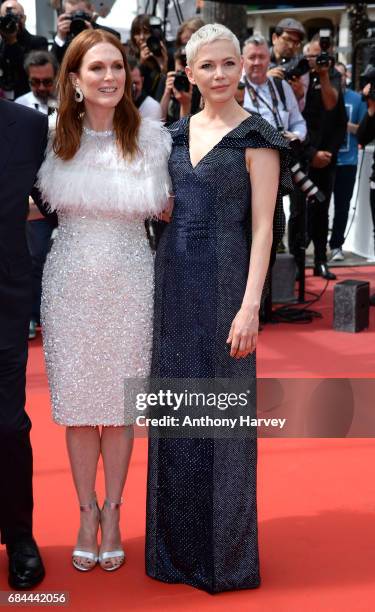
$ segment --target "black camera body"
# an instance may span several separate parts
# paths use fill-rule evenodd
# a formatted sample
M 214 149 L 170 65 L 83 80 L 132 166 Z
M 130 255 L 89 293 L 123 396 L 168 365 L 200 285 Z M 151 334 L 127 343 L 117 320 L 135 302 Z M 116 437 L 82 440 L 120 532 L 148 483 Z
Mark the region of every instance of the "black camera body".
M 81 10 L 77 10 L 70 15 L 66 17 L 71 20 L 70 29 L 69 33 L 71 37 L 74 37 L 86 29 L 87 29 L 86 21 L 91 23 L 92 19 L 91 15 Z
M 360 76 L 360 88 L 363 89 L 366 85 L 370 83 L 370 90 L 367 96 L 362 95 L 362 99 L 365 101 L 369 99 L 371 100 L 375 100 L 375 66 L 369 64 Z
M 178 70 L 180 71 L 176 71 L 173 85 L 176 90 L 178 91 L 185 92 L 189 92 L 190 88 L 190 83 L 186 74 L 184 70 Z
M 309 72 L 310 69 L 308 61 L 304 56 L 300 55 L 296 57 L 291 59 L 282 59 L 280 66 L 284 72 L 285 78 L 287 81 L 295 79 L 293 78 L 298 78 Z
M 321 50 L 321 53 L 317 56 L 316 60 L 316 64 L 321 67 L 329 67 L 334 62 L 334 58 L 329 54 L 329 50 L 331 47 L 331 34 L 330 30 L 320 30 L 319 35 L 319 42 Z
M 0 17 L 0 32 L 6 35 L 9 34 L 15 34 L 18 29 L 18 24 L 20 20 L 20 16 L 14 13 L 13 12 L 11 7 L 6 8 L 6 15 Z
M 152 16 L 149 20 L 151 34 L 146 41 L 147 46 L 153 55 L 157 57 L 162 57 L 162 49 L 161 42 L 163 41 L 164 37 L 163 38 L 162 24 L 161 20 L 157 17 Z

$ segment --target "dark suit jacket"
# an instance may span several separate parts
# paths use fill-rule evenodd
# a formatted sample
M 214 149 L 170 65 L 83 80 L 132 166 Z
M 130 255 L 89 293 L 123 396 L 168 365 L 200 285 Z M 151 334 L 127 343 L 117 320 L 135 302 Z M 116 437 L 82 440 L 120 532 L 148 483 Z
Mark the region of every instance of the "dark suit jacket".
M 10 299 L 10 292 L 14 292 L 15 283 L 20 289 L 20 284 L 29 287 L 29 272 L 31 272 L 31 264 L 26 239 L 26 220 L 28 212 L 28 197 L 32 190 L 38 170 L 43 160 L 48 136 L 48 119 L 46 115 L 11 102 L 0 100 L 0 301 L 2 313 L 5 305 Z M 20 315 L 22 316 L 22 304 L 19 304 Z
M 8 72 L 9 70 L 9 77 L 15 83 L 11 88 L 15 93 L 15 99 L 31 90 L 28 83 L 28 77 L 23 66 L 26 55 L 31 51 L 38 50 L 48 50 L 48 42 L 46 38 L 30 34 L 27 30 L 23 30 L 18 36 L 16 44 L 10 45 L 6 45 L 4 41 L 0 41 L 0 53 L 2 70 Z
M 69 40 L 62 46 L 57 45 L 55 41 L 54 41 L 52 46 L 51 51 L 54 55 L 59 63 L 61 64 L 65 54 L 71 40 Z M 93 29 L 101 29 L 106 31 L 112 34 L 118 38 L 121 39 L 120 33 L 108 27 L 96 24 L 97 23 L 93 22 Z

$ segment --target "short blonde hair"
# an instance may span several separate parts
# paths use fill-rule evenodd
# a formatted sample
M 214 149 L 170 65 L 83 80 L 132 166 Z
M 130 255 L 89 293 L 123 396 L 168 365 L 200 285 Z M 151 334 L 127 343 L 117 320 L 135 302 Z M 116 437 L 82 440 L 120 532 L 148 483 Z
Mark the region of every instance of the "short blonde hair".
M 207 24 L 196 31 L 191 37 L 186 46 L 187 65 L 190 65 L 194 62 L 201 47 L 217 40 L 228 40 L 232 42 L 235 48 L 236 53 L 240 58 L 241 54 L 240 44 L 238 39 L 233 32 L 224 26 L 225 25 L 214 23 L 216 24 Z

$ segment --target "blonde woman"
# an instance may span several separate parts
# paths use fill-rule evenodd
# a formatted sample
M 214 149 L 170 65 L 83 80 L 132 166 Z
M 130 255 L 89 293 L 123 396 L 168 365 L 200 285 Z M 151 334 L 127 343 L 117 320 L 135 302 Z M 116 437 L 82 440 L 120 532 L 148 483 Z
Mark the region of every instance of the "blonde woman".
M 245 390 L 255 377 L 255 352 L 258 336 L 260 299 L 270 259 L 275 211 L 277 219 L 281 219 L 280 182 L 280 163 L 284 184 L 290 184 L 286 170 L 287 146 L 280 135 L 259 116 L 249 114 L 237 104 L 235 97 L 242 70 L 239 42 L 232 32 L 220 25 L 212 24 L 203 27 L 193 34 L 186 47 L 188 65 L 186 72 L 191 83 L 197 85 L 205 101 L 204 109 L 196 115 L 182 119 L 170 127 L 173 143 L 169 166 L 175 199 L 172 219 L 161 239 L 156 258 L 156 287 L 152 373 L 156 378 L 182 379 L 185 390 L 188 379 L 242 379 Z M 252 435 L 233 438 L 208 435 L 188 439 L 181 428 L 179 437 L 151 437 L 149 449 L 146 567 L 149 575 L 162 581 L 185 583 L 212 593 L 226 590 L 252 588 L 259 585 L 256 503 L 256 441 Z

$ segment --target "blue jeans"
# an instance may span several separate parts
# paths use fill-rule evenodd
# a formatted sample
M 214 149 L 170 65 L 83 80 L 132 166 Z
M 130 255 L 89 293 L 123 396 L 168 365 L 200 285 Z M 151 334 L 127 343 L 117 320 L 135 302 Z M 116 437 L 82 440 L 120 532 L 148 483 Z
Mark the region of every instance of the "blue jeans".
M 330 242 L 330 248 L 333 249 L 341 248 L 345 240 L 345 236 L 344 236 L 348 218 L 350 203 L 353 193 L 356 178 L 357 166 L 351 165 L 336 166 L 336 174 L 334 188 L 334 216 L 333 227 Z
M 32 313 L 31 317 L 36 323 L 40 324 L 40 307 L 43 269 L 46 257 L 50 247 L 51 235 L 53 229 L 50 223 L 45 219 L 38 219 L 27 222 L 27 239 L 32 261 Z

